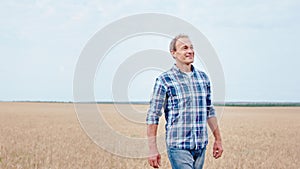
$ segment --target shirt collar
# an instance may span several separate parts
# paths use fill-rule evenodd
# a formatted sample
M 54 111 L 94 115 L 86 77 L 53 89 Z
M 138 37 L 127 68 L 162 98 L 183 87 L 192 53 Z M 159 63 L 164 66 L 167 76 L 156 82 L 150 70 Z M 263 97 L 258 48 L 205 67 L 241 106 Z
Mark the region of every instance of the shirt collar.
M 176 65 L 175 63 L 172 68 L 174 70 L 180 73 L 185 73 L 181 71 Z M 193 73 L 194 74 L 195 70 L 194 72 L 194 67 L 195 66 L 191 65 L 191 70 Z

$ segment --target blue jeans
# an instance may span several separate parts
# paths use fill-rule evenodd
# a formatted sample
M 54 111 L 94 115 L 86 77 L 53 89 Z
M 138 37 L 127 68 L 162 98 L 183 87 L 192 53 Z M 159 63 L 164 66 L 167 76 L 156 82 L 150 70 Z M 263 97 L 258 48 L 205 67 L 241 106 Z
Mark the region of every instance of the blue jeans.
M 202 148 L 204 149 L 194 150 L 188 150 L 173 148 L 168 148 L 168 155 L 172 168 L 173 169 L 202 169 L 204 164 L 205 155 L 206 149 L 206 147 Z

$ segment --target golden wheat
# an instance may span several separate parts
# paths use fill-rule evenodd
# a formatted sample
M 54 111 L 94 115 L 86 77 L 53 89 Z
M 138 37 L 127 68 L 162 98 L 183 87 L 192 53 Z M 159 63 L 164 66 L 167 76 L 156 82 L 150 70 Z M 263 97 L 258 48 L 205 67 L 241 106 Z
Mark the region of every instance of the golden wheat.
M 142 168 L 150 168 L 145 158 L 140 159 L 126 158 L 114 155 L 102 149 L 93 142 L 86 134 L 81 127 L 77 119 L 73 104 L 61 103 L 0 103 L 0 169 L 7 169 L 73 169 L 80 168 L 95 169 Z M 212 154 L 212 138 L 211 136 L 206 155 L 205 168 L 210 169 L 219 168 L 224 169 L 273 168 L 278 169 L 283 168 L 296 169 L 300 168 L 299 156 L 300 154 L 300 107 L 227 107 L 223 108 L 219 107 L 217 109 L 220 114 L 220 124 L 222 135 L 224 151 L 223 157 L 217 160 L 213 159 Z M 124 135 L 131 137 L 145 137 L 146 131 L 146 126 L 140 125 L 136 125 L 123 118 L 117 113 L 112 104 L 101 104 L 97 106 L 102 110 L 103 116 L 114 130 Z M 166 153 L 162 153 L 162 164 L 161 168 L 170 168 Z M 146 112 L 148 105 L 135 105 L 135 108 Z M 160 131 L 163 132 L 163 125 L 164 121 L 162 117 Z

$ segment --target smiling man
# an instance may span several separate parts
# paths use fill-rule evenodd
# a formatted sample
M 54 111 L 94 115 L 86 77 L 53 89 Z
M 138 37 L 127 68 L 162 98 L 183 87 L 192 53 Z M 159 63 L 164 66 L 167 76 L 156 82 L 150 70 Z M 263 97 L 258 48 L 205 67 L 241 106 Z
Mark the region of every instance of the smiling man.
M 149 147 L 149 153 L 148 162 L 153 167 L 158 169 L 161 164 L 161 157 L 158 151 L 156 141 L 157 130 L 159 122 L 159 118 L 162 114 L 161 109 L 164 109 L 166 121 L 166 142 L 169 159 L 173 169 L 199 169 L 203 168 L 205 156 L 206 146 L 208 142 L 207 123 L 208 123 L 213 133 L 215 140 L 213 147 L 213 155 L 216 159 L 222 156 L 223 151 L 220 132 L 218 127 L 215 110 L 212 104 L 211 97 L 211 86 L 207 75 L 203 72 L 196 69 L 192 64 L 194 61 L 194 51 L 192 43 L 187 35 L 178 35 L 170 42 L 170 52 L 176 62 L 174 66 L 169 70 L 161 74 L 156 80 L 146 120 L 147 124 L 147 131 Z

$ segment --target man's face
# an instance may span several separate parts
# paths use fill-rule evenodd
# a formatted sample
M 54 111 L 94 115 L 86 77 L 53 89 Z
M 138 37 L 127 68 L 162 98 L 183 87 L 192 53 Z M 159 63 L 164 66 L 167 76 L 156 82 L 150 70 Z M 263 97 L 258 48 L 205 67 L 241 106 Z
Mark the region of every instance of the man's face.
M 191 42 L 188 38 L 181 38 L 177 40 L 175 45 L 176 47 L 176 51 L 171 51 L 171 53 L 175 59 L 177 63 L 184 64 L 189 64 L 193 63 L 194 59 L 194 53 L 193 46 Z

